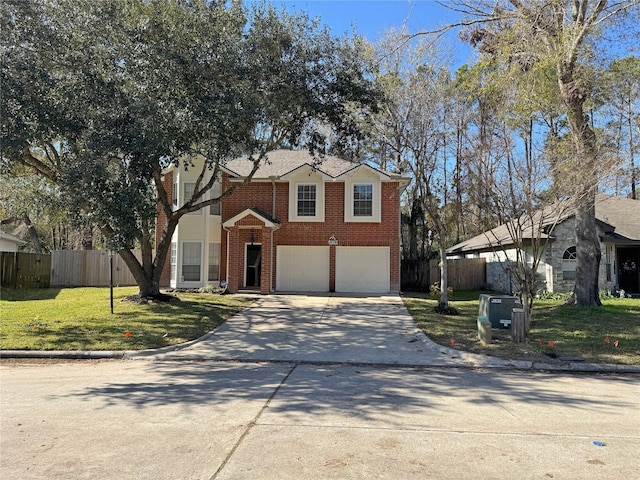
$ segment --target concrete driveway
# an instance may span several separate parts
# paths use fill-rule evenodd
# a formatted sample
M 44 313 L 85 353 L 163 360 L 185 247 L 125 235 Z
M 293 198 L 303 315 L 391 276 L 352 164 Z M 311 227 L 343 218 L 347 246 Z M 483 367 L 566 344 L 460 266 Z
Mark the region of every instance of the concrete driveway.
M 502 360 L 466 353 L 440 346 L 431 341 L 418 329 L 398 295 L 354 295 L 332 294 L 328 295 L 272 295 L 261 297 L 255 304 L 228 320 L 212 333 L 195 342 L 160 353 L 156 351 L 133 353 L 130 357 L 152 357 L 163 360 L 221 360 L 346 363 L 405 366 L 499 366 L 506 363 Z

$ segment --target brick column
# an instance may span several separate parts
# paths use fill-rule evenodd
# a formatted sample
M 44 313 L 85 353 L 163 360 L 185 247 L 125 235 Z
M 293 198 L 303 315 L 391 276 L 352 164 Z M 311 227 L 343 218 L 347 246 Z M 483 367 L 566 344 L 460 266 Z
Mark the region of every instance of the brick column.
M 242 277 L 243 259 L 243 253 L 240 251 L 242 246 L 239 240 L 239 229 L 235 226 L 230 228 L 229 245 L 227 246 L 229 258 L 229 270 L 228 291 L 231 293 L 235 293 L 240 289 L 243 276 Z
M 336 245 L 330 245 L 330 263 L 329 268 L 330 266 L 329 276 L 330 274 L 329 283 L 329 288 L 330 292 L 335 292 L 336 274 Z
M 261 294 L 270 294 L 271 262 L 271 229 L 265 227 L 261 229 L 261 271 L 260 286 Z

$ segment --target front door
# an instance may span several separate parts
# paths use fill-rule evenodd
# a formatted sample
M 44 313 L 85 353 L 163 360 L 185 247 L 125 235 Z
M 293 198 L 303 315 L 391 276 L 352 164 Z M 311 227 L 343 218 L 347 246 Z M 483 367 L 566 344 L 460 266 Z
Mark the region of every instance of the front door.
M 631 293 L 636 294 L 640 293 L 640 247 L 623 247 L 618 249 L 618 258 L 619 288 L 627 293 Z
M 256 288 L 260 287 L 261 269 L 261 245 L 247 244 L 246 247 L 246 253 L 245 257 L 246 261 L 245 274 L 245 287 L 250 288 Z

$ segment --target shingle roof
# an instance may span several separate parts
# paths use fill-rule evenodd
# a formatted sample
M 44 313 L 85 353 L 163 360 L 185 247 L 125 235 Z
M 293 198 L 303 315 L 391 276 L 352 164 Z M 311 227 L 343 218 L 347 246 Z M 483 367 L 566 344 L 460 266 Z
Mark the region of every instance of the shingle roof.
M 339 158 L 331 155 L 317 156 L 312 156 L 308 151 L 296 150 L 278 150 L 268 153 L 267 161 L 263 162 L 253 177 L 255 179 L 267 179 L 273 177 L 280 177 L 304 165 L 308 165 L 329 176 L 335 178 L 361 165 L 360 164 Z M 253 167 L 253 162 L 244 156 L 227 162 L 224 168 L 231 173 L 241 177 L 245 177 L 249 175 Z M 399 175 L 392 174 L 373 169 L 393 179 L 402 179 Z
M 627 198 L 600 194 L 596 201 L 596 218 L 601 221 L 615 227 L 615 234 L 630 240 L 636 240 L 640 241 L 640 200 L 635 200 Z
M 26 244 L 26 242 L 15 236 L 4 232 L 0 231 L 0 238 L 4 239 L 8 241 L 14 242 L 18 244 Z
M 615 237 L 617 241 L 640 241 L 640 201 L 602 194 L 598 194 L 596 198 L 596 219 L 614 228 L 611 237 Z M 498 248 L 513 245 L 513 241 L 506 225 L 501 225 L 493 229 L 459 243 L 447 249 L 447 253 L 454 254 Z M 561 222 L 574 215 L 572 210 L 560 216 L 547 219 L 542 225 L 551 225 Z M 533 239 L 533 229 L 530 227 L 525 230 L 524 239 Z M 540 238 L 545 238 L 546 234 L 542 234 Z M 536 227 L 539 222 L 535 221 Z

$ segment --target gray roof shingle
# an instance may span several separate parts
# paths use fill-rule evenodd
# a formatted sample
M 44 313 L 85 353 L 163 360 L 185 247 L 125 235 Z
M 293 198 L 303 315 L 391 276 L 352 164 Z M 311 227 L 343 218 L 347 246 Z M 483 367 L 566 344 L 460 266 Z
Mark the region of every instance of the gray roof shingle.
M 256 179 L 267 179 L 273 177 L 280 177 L 306 164 L 331 177 L 335 178 L 359 166 L 360 164 L 346 160 L 330 155 L 318 156 L 312 156 L 308 151 L 298 150 L 277 150 L 268 153 L 266 161 L 262 163 L 253 178 Z M 251 171 L 253 167 L 253 162 L 244 156 L 227 162 L 224 166 L 229 172 L 235 174 L 239 177 L 246 177 Z M 380 172 L 394 179 L 401 179 L 399 175 L 391 174 L 387 172 Z
M 596 198 L 596 219 L 614 228 L 613 234 L 617 240 L 640 241 L 640 201 L 621 197 L 598 194 Z M 448 254 L 457 254 L 513 245 L 513 241 L 506 225 L 501 225 L 493 229 L 459 243 L 446 250 Z M 541 223 L 545 225 L 552 225 L 561 222 L 574 215 L 573 211 L 569 211 L 560 217 L 550 218 Z M 533 237 L 533 231 L 530 226 L 525 232 L 524 236 L 527 240 Z M 544 233 L 540 238 L 545 238 Z

